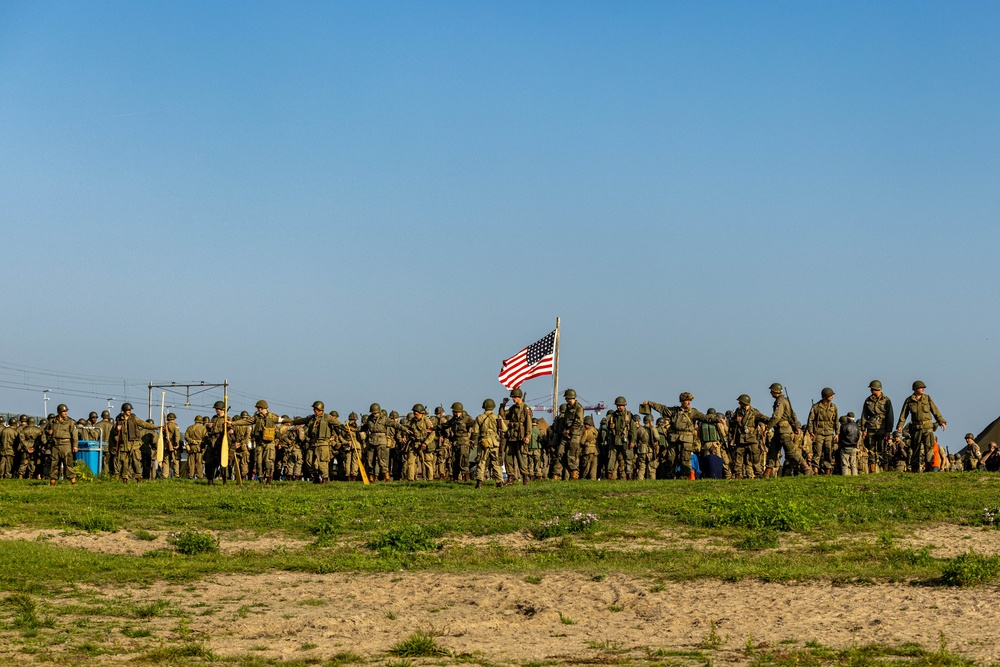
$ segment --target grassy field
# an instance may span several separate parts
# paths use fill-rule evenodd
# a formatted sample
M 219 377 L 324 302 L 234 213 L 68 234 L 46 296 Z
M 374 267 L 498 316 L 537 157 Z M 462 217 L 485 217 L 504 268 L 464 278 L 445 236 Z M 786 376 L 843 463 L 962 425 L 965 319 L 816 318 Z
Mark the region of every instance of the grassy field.
M 963 587 L 995 584 L 1000 578 L 1000 557 L 960 548 L 947 558 L 908 544 L 908 536 L 929 526 L 968 526 L 991 532 L 1000 509 L 1000 476 L 974 473 L 843 477 L 802 477 L 760 481 L 698 482 L 545 482 L 499 489 L 447 483 L 314 485 L 299 483 L 210 486 L 181 479 L 134 486 L 97 478 L 51 488 L 44 482 L 11 480 L 0 483 L 0 526 L 7 534 L 0 542 L 0 587 L 5 597 L 0 612 L 0 636 L 15 645 L 21 657 L 56 662 L 123 653 L 140 662 L 175 664 L 232 662 L 244 665 L 381 663 L 385 667 L 410 667 L 414 664 L 490 664 L 481 656 L 457 656 L 445 652 L 407 653 L 404 647 L 377 660 L 348 653 L 296 661 L 245 655 L 238 659 L 214 653 L 180 624 L 158 640 L 133 649 L 112 650 L 126 640 L 130 620 L 146 621 L 170 614 L 170 600 L 99 602 L 88 597 L 96 587 L 168 585 L 182 587 L 222 574 L 432 572 L 459 574 L 512 573 L 530 583 L 554 572 L 575 570 L 597 578 L 617 573 L 647 579 L 651 590 L 668 582 L 710 578 L 729 581 L 868 583 L 905 582 L 922 586 Z M 740 659 L 742 665 L 859 665 L 866 664 L 973 665 L 942 647 L 871 645 L 836 649 L 818 645 L 756 646 L 749 642 Z M 678 665 L 709 664 L 719 656 L 707 634 L 705 647 L 693 650 L 647 648 L 643 654 L 616 652 L 612 646 L 594 646 L 594 664 Z M 137 544 L 157 540 L 158 546 L 133 555 L 55 545 L 51 535 L 114 536 Z M 51 638 L 61 632 L 73 650 L 52 653 Z M 103 641 L 82 641 L 72 628 L 85 634 L 95 627 L 103 628 Z M 255 542 L 266 538 L 279 548 L 258 549 Z

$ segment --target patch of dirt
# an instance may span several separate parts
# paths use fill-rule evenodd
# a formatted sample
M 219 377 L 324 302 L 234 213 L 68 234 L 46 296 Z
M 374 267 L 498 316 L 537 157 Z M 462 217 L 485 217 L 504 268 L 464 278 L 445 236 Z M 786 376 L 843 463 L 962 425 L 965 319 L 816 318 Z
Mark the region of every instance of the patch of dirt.
M 559 572 L 532 577 L 498 574 L 397 573 L 386 575 L 337 574 L 325 575 L 277 572 L 260 575 L 227 575 L 180 589 L 177 584 L 161 583 L 148 588 L 88 589 L 84 593 L 108 600 L 170 600 L 169 615 L 127 623 L 154 631 L 146 646 L 179 641 L 177 611 L 187 618 L 188 635 L 221 656 L 251 655 L 278 659 L 327 658 L 349 650 L 371 661 L 386 661 L 388 649 L 417 630 L 433 632 L 442 646 L 455 654 L 474 653 L 493 663 L 521 663 L 525 661 L 592 662 L 601 657 L 643 658 L 649 649 L 699 650 L 716 633 L 719 658 L 732 665 L 750 661 L 742 652 L 748 638 L 775 648 L 784 640 L 797 640 L 790 649 L 814 640 L 834 648 L 879 642 L 894 644 L 914 641 L 933 651 L 943 632 L 951 650 L 984 663 L 1000 660 L 1000 644 L 984 640 L 982 630 L 993 623 L 1000 600 L 1000 588 L 947 589 L 890 584 L 864 586 L 796 585 L 750 582 L 729 583 L 711 580 L 655 585 L 650 579 L 614 574 L 599 578 L 583 572 Z M 125 662 L 130 655 L 88 659 L 88 663 Z
M 0 540 L 13 540 L 44 541 L 57 546 L 83 549 L 89 551 L 111 554 L 140 556 L 150 551 L 167 548 L 173 548 L 167 541 L 168 533 L 153 533 L 156 537 L 152 540 L 141 540 L 129 531 L 123 531 L 90 533 L 79 531 L 68 531 L 45 529 L 1 529 Z M 285 549 L 298 549 L 310 543 L 304 541 L 274 537 L 259 537 L 249 533 L 239 532 L 220 536 L 220 551 L 225 554 L 231 554 L 246 550 L 260 552 L 270 552 Z
M 906 537 L 898 540 L 898 545 L 920 550 L 926 546 L 935 557 L 949 558 L 957 556 L 973 550 L 980 555 L 1000 554 L 1000 529 L 948 524 L 941 524 L 915 530 Z

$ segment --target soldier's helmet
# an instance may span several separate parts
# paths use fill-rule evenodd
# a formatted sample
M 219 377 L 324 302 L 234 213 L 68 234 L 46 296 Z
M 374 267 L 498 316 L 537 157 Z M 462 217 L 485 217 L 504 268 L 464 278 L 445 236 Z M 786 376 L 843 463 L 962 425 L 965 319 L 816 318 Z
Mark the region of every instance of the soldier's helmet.
M 105 410 L 101 412 L 101 417 L 106 419 L 110 419 L 111 415 L 109 410 Z
M 645 415 L 643 419 L 643 423 L 646 425 L 652 425 L 653 423 L 652 415 Z
M 869 384 L 869 388 L 872 389 L 880 391 L 882 390 L 882 385 L 881 381 L 877 380 L 872 380 Z
M 324 402 L 320 401 L 315 401 L 312 405 L 312 409 L 323 411 L 325 408 Z
M 255 408 L 268 409 L 269 409 L 269 405 L 267 401 L 262 399 L 256 402 L 255 407 Z
M 204 420 L 204 419 L 201 415 L 197 415 L 196 417 L 195 415 L 194 422 L 197 424 L 201 424 Z
M 281 418 L 282 421 L 289 421 L 290 419 L 291 418 L 287 415 L 282 415 Z
M 510 396 L 513 398 L 523 398 L 523 390 L 518 387 L 514 389 L 510 392 Z
M 590 415 L 586 415 L 584 419 L 584 423 L 585 425 L 594 426 L 594 424 L 593 417 Z
M 968 433 L 963 437 L 968 440 L 974 440 L 974 436 L 972 433 Z
M 27 425 L 30 426 L 34 426 L 35 424 L 35 419 L 32 417 L 28 417 L 27 420 Z
M 393 420 L 397 420 L 399 417 L 399 413 L 394 410 L 389 413 L 389 418 Z
M 28 417 L 26 414 L 22 414 L 18 417 L 18 421 L 21 422 L 26 422 Z
M 133 407 L 131 403 L 126 402 L 122 404 L 121 408 L 122 412 L 130 411 L 134 408 Z
M 821 397 L 825 399 L 834 396 L 834 392 L 832 388 L 826 387 L 828 388 L 823 388 L 821 392 Z
M 462 403 L 460 402 L 454 402 L 451 407 L 452 411 L 457 412 L 464 412 L 464 407 Z
M 415 404 L 412 409 L 413 414 L 414 413 L 421 414 L 426 414 L 426 410 L 424 406 L 421 404 Z
M 627 402 L 626 398 L 622 396 L 618 396 L 613 403 L 617 406 L 626 406 Z
M 486 410 L 490 410 L 495 409 L 496 405 L 495 401 L 491 398 L 488 398 L 483 401 L 482 408 Z
M 751 401 L 750 397 L 746 394 L 742 394 L 737 398 L 738 402 L 742 405 L 750 405 Z
M 855 419 L 855 413 L 851 412 L 848 412 L 846 416 L 851 420 Z
M 694 399 L 694 397 L 692 393 L 688 392 L 682 392 L 679 396 L 679 400 L 683 402 L 684 401 L 690 401 Z
M 706 413 L 706 414 L 711 415 L 717 414 L 717 411 L 713 408 L 709 408 Z
M 576 399 L 577 397 L 575 390 L 571 389 L 567 389 L 564 393 L 564 398 L 569 399 Z
M 171 412 L 167 414 L 167 419 L 168 421 L 172 421 L 176 420 L 176 414 Z
M 218 410 L 226 410 L 226 403 L 223 401 L 216 401 L 213 406 L 213 409 Z
M 243 418 L 245 418 L 249 417 L 249 414 L 246 410 L 242 411 L 240 416 Z
M 59 404 L 56 411 L 57 413 L 68 412 L 68 408 L 66 404 Z
M 444 410 L 442 405 L 441 407 L 440 405 L 436 408 L 435 409 L 435 413 L 436 415 L 440 415 L 444 414 Z
M 783 392 L 783 386 L 779 383 L 773 383 L 769 388 L 769 392 L 780 394 Z
M 912 383 L 912 389 L 915 391 L 920 388 L 926 388 L 926 384 L 922 381 L 918 380 Z
M 849 417 L 846 415 L 839 417 L 839 423 L 843 425 L 844 424 L 845 424 L 849 421 Z
M 349 420 L 353 422 L 357 420 L 359 415 L 355 412 L 351 412 L 349 415 Z
M 381 408 L 379 404 L 377 403 L 372 403 L 369 408 L 370 413 L 377 413 L 381 412 Z
M 88 419 L 91 418 L 97 418 L 98 416 L 97 412 L 93 411 L 89 413 Z
M 335 410 L 331 410 L 329 413 L 330 416 L 336 419 L 339 418 L 339 412 Z

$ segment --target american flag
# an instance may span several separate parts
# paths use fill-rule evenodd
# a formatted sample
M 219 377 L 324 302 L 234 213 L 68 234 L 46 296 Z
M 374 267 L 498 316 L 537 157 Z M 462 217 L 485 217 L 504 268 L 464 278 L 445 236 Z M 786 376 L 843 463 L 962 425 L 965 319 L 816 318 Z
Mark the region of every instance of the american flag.
M 546 336 L 521 350 L 513 356 L 503 361 L 502 368 L 498 377 L 500 383 L 508 389 L 516 388 L 525 381 L 533 378 L 553 374 L 553 368 L 556 331 L 554 330 Z

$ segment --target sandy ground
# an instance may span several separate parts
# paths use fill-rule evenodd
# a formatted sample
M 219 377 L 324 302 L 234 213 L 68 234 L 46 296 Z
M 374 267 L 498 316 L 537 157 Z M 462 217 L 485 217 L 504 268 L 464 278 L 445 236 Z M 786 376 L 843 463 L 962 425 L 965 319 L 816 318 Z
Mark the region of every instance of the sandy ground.
M 995 587 L 966 590 L 897 585 L 835 586 L 819 584 L 797 585 L 709 581 L 657 585 L 649 579 L 615 575 L 599 577 L 574 571 L 543 575 L 538 583 L 529 583 L 524 576 L 499 574 L 468 576 L 433 573 L 401 573 L 390 575 L 312 575 L 282 572 L 258 576 L 224 576 L 188 587 L 160 583 L 148 589 L 128 589 L 100 592 L 101 597 L 147 601 L 166 598 L 172 602 L 168 615 L 145 621 L 127 621 L 128 625 L 152 628 L 155 641 L 177 641 L 178 611 L 187 617 L 192 636 L 222 656 L 248 654 L 281 659 L 330 656 L 349 650 L 371 661 L 385 660 L 390 647 L 419 629 L 437 634 L 440 645 L 455 653 L 471 653 L 496 663 L 539 661 L 591 662 L 611 648 L 617 656 L 646 657 L 648 649 L 697 650 L 711 637 L 713 621 L 720 643 L 716 661 L 741 665 L 749 660 L 742 653 L 749 637 L 757 645 L 776 647 L 784 640 L 796 640 L 799 648 L 812 639 L 834 648 L 873 642 L 915 642 L 934 650 L 943 631 L 950 649 L 984 663 L 1000 661 L 1000 646 L 984 638 L 983 629 L 995 622 L 1000 603 L 1000 590 Z M 122 662 L 128 655 L 103 656 L 98 662 Z
M 153 533 L 157 536 L 152 540 L 142 540 L 126 530 L 109 533 L 93 533 L 44 529 L 1 529 L 0 540 L 44 541 L 55 546 L 77 548 L 100 553 L 140 556 L 147 552 L 159 549 L 174 549 L 167 541 L 169 533 Z M 283 549 L 297 549 L 309 544 L 305 541 L 283 538 L 254 536 L 250 533 L 235 532 L 221 535 L 219 547 L 221 552 L 229 554 L 245 550 L 261 552 L 277 551 Z

